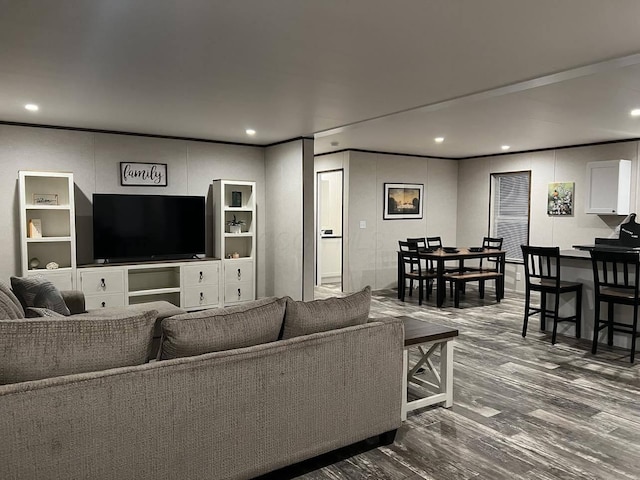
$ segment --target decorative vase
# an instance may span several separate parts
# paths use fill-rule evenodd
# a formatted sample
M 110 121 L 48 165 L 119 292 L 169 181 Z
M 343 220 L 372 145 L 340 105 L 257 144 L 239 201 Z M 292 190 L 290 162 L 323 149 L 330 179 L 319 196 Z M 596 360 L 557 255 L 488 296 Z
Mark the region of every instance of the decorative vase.
M 241 233 L 241 225 L 229 225 L 230 233 L 234 234 L 238 234 Z

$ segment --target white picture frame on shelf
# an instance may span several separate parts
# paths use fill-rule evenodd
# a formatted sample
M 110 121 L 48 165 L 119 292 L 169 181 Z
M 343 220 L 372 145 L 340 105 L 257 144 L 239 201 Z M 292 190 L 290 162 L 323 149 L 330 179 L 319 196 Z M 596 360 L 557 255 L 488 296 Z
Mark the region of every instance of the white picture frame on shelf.
M 33 205 L 58 205 L 58 194 L 37 193 L 33 193 Z

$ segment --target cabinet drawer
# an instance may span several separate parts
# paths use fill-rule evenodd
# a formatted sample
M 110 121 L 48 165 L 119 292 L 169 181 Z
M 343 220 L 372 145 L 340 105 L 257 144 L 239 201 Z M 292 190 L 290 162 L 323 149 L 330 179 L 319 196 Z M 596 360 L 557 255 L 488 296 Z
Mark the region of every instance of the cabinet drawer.
M 253 261 L 233 261 L 225 263 L 225 285 L 249 282 L 249 284 L 253 282 Z
M 224 303 L 229 304 L 253 300 L 254 298 L 253 284 L 248 282 L 244 282 L 240 283 L 237 283 L 225 286 L 225 296 Z
M 184 290 L 184 308 L 190 308 L 202 306 L 202 307 L 216 305 L 219 303 L 219 290 L 217 285 L 201 285 L 203 286 L 187 287 Z
M 108 271 L 94 272 L 81 272 L 80 277 L 80 289 L 87 295 L 94 293 L 115 293 L 124 292 L 124 270 L 106 270 Z
M 183 278 L 184 286 L 187 287 L 201 285 L 217 285 L 219 282 L 219 263 L 207 263 L 195 265 L 183 266 Z
M 124 293 L 115 294 L 105 294 L 89 295 L 85 295 L 85 305 L 87 310 L 96 309 L 106 307 L 110 307 L 125 306 L 125 300 Z

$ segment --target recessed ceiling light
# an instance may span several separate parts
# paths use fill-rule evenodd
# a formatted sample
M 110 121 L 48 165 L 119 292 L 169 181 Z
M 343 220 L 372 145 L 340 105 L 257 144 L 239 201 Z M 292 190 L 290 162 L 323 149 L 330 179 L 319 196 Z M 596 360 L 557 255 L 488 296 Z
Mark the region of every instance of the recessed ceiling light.
M 503 145 L 502 144 L 501 149 L 505 151 L 510 149 L 510 146 L 508 145 Z
M 442 143 L 444 141 L 444 137 L 438 137 L 434 138 L 434 140 L 436 143 Z
M 633 116 L 640 116 L 640 109 L 633 109 L 632 111 L 631 109 L 630 115 Z
M 34 111 L 34 112 L 39 110 L 39 106 L 35 104 L 27 104 L 23 107 L 26 109 L 30 111 Z
M 246 134 L 252 136 L 256 134 L 256 131 L 253 129 L 246 129 Z

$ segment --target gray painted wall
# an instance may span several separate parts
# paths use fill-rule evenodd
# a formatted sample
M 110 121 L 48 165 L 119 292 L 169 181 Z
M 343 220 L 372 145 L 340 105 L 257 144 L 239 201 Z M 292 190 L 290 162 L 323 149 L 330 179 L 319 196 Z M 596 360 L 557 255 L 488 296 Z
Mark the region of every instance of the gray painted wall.
M 217 178 L 252 180 L 257 182 L 258 237 L 257 252 L 257 296 L 265 296 L 265 262 L 264 223 L 260 216 L 265 204 L 265 174 L 264 149 L 260 147 L 246 147 L 212 143 L 40 128 L 0 125 L 0 199 L 5 207 L 0 213 L 4 228 L 0 232 L 0 242 L 4 247 L 5 254 L 0 257 L 0 272 L 2 281 L 7 281 L 9 276 L 19 274 L 19 230 L 17 180 L 19 170 L 65 171 L 74 173 L 76 205 L 78 264 L 92 262 L 92 236 L 91 199 L 93 193 L 133 193 L 199 195 L 208 197 L 208 213 L 207 224 L 208 254 L 212 254 L 212 213 L 210 209 L 211 181 Z M 168 167 L 168 187 L 120 187 L 119 182 L 119 164 L 122 161 L 167 163 Z
M 313 298 L 313 244 L 313 203 L 309 204 L 309 199 L 313 200 L 313 153 L 309 154 L 308 140 L 296 140 L 265 149 L 266 185 L 266 239 L 267 251 L 266 294 L 278 296 L 289 295 L 295 300 L 308 300 Z M 307 187 L 311 189 L 311 196 L 304 191 Z
M 317 159 L 316 171 L 338 168 L 345 168 L 345 197 L 344 264 L 343 291 L 357 291 L 367 285 L 375 289 L 396 287 L 397 281 L 397 258 L 398 240 L 410 237 L 441 236 L 444 243 L 455 244 L 456 232 L 458 165 L 456 161 L 359 152 L 343 152 L 333 155 L 324 156 Z M 423 219 L 407 220 L 383 220 L 384 183 L 422 183 L 424 187 Z M 366 222 L 366 228 L 360 228 L 360 221 Z
M 639 143 L 634 141 L 612 144 L 562 149 L 533 153 L 516 154 L 465 160 L 459 163 L 457 234 L 457 244 L 462 245 L 476 245 L 488 233 L 490 173 L 531 170 L 530 241 L 531 245 L 558 246 L 562 249 L 569 249 L 576 244 L 592 244 L 595 237 L 608 237 L 625 216 L 604 216 L 584 213 L 585 205 L 586 163 L 594 161 L 622 159 L 632 160 L 631 212 L 638 212 L 638 153 Z M 574 216 L 556 217 L 547 215 L 547 195 L 549 182 L 575 182 Z M 508 265 L 506 287 L 520 290 L 524 289 L 523 280 L 516 280 L 516 272 L 523 273 L 520 265 Z

